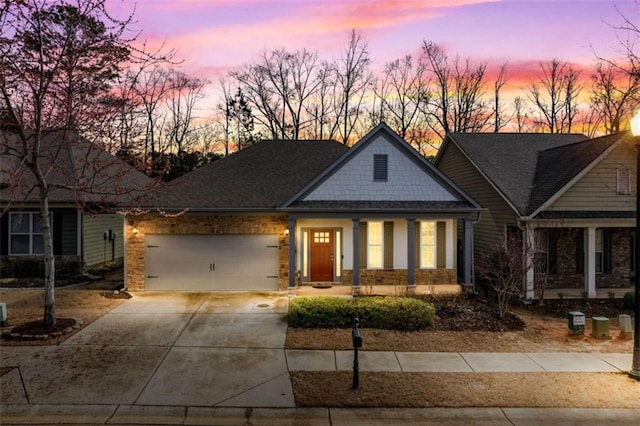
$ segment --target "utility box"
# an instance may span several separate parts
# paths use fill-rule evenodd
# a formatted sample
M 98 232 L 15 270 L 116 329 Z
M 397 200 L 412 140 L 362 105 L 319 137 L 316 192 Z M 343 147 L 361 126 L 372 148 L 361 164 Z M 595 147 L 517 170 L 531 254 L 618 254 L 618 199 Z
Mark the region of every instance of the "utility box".
M 620 339 L 631 339 L 633 336 L 633 330 L 631 320 L 631 316 L 627 314 L 620 314 L 618 318 L 619 318 L 620 335 L 619 336 Z
M 592 336 L 597 339 L 610 339 L 610 322 L 608 318 L 604 317 L 597 316 L 592 318 Z
M 574 336 L 579 336 L 584 335 L 584 329 L 586 320 L 585 318 L 585 314 L 581 312 L 576 311 L 568 312 L 568 321 L 569 333 Z

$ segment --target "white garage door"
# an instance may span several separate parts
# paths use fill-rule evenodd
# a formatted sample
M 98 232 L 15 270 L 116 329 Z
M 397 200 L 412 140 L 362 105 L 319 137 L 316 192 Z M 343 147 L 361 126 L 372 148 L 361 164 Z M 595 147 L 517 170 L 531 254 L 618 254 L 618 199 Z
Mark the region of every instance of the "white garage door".
M 146 235 L 146 290 L 205 291 L 271 291 L 278 290 L 278 246 L 277 235 Z

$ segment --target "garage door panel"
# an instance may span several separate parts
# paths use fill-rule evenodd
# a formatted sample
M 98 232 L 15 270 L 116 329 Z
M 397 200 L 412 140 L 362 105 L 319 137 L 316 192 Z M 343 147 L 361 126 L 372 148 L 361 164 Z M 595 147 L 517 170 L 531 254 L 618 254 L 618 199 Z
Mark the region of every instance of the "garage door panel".
M 256 290 L 271 291 L 278 289 L 278 258 L 277 235 L 146 235 L 147 273 L 147 290 L 213 291 L 217 290 L 232 291 Z

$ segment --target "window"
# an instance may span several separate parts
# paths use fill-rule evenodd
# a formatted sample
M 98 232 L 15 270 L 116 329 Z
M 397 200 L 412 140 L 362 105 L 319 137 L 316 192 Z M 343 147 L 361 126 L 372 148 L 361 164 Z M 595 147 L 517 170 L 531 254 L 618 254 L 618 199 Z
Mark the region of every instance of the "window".
M 374 182 L 386 182 L 388 179 L 388 154 L 374 154 L 374 174 L 373 178 Z
M 616 168 L 617 176 L 617 194 L 624 195 L 629 195 L 631 191 L 631 174 L 629 168 Z
M 420 268 L 436 268 L 436 221 L 420 221 Z
M 43 237 L 40 222 L 40 217 L 38 212 L 22 212 L 18 213 L 10 212 L 10 255 L 22 255 L 43 254 Z
M 536 273 L 540 273 L 544 274 L 549 273 L 549 230 L 535 230 L 535 242 L 534 265 L 534 270 Z
M 368 222 L 367 227 L 368 232 L 367 239 L 367 269 L 383 269 L 383 240 L 384 242 L 383 233 L 383 222 Z
M 596 259 L 596 274 L 610 274 L 612 271 L 612 234 L 610 229 L 596 229 L 595 255 Z

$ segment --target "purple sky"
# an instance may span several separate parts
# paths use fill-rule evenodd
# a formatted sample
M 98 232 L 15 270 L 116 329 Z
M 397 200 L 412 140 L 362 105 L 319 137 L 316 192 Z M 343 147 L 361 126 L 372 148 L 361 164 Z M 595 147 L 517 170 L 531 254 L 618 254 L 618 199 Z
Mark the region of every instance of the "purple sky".
M 304 48 L 318 51 L 322 59 L 338 58 L 353 27 L 367 38 L 374 66 L 379 70 L 386 62 L 419 50 L 424 39 L 443 45 L 449 53 L 485 60 L 496 66 L 508 59 L 514 85 L 519 78 L 530 79 L 523 71 L 537 69 L 538 62 L 555 58 L 587 67 L 595 62 L 592 48 L 599 54 L 609 58 L 616 56 L 620 47 L 617 33 L 609 26 L 620 24 L 621 18 L 613 4 L 635 22 L 640 21 L 640 6 L 629 0 L 506 0 L 499 1 L 465 0 L 187 0 L 108 0 L 112 10 L 122 13 L 130 11 L 135 3 L 136 27 L 142 31 L 141 40 L 145 39 L 153 46 L 165 41 L 166 46 L 177 50 L 184 70 L 188 73 L 214 82 L 225 72 L 255 59 L 265 49 L 285 48 L 292 51 Z

